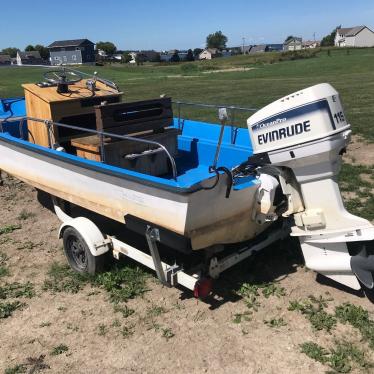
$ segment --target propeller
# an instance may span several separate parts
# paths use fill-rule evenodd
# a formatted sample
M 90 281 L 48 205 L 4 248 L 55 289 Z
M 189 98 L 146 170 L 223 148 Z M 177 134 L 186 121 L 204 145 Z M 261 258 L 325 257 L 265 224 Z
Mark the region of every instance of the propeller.
M 374 247 L 374 241 L 366 241 L 368 242 L 362 241 L 364 242 L 359 242 L 361 247 L 360 251 L 354 256 L 351 257 L 351 268 L 357 277 L 367 288 L 372 289 L 374 288 L 374 281 L 373 277 L 374 267 L 374 257 L 373 251 L 370 250 L 369 246 Z

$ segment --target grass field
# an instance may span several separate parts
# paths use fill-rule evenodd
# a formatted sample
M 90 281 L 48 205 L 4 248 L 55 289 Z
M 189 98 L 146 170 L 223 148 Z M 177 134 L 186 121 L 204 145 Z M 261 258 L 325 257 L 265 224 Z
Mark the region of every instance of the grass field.
M 131 66 L 118 65 L 91 68 L 85 67 L 81 69 L 87 72 L 97 70 L 100 76 L 116 81 L 125 94 L 125 100 L 135 100 L 156 97 L 164 93 L 177 100 L 252 107 L 260 108 L 280 97 L 311 85 L 328 81 L 340 92 L 347 116 L 355 133 L 363 136 L 368 141 L 374 142 L 374 127 L 371 122 L 374 112 L 374 48 L 350 50 L 348 55 L 346 50 L 332 50 L 330 56 L 324 50 L 313 58 L 264 64 L 260 61 L 270 62 L 274 61 L 266 55 L 260 56 L 239 56 L 211 61 L 190 63 L 188 68 L 183 64 L 161 66 L 157 65 Z M 0 68 L 0 97 L 7 97 L 15 95 L 22 95 L 21 83 L 41 80 L 41 68 Z M 216 120 L 216 113 L 202 111 L 181 113 L 189 117 L 197 116 L 206 120 Z M 232 69 L 253 68 L 253 70 L 214 73 L 214 69 Z M 245 117 L 237 118 L 236 125 L 245 126 Z

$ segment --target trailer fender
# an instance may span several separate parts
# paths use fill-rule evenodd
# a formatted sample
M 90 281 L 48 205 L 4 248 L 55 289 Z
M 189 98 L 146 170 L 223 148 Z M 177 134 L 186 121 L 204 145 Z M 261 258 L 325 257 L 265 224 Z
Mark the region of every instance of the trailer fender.
M 64 232 L 66 228 L 71 227 L 77 230 L 83 238 L 87 244 L 92 255 L 95 256 L 99 256 L 109 251 L 111 242 L 108 238 L 107 240 L 95 224 L 90 220 L 84 217 L 78 217 L 65 222 L 61 226 L 59 230 L 59 238 L 62 238 Z

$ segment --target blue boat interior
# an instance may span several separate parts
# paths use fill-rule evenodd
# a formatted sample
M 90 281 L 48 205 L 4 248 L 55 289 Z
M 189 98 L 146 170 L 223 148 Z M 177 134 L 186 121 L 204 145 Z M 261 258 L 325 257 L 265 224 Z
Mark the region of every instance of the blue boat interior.
M 134 178 L 139 178 L 150 182 L 175 188 L 187 189 L 200 184 L 204 180 L 217 177 L 215 173 L 208 169 L 213 163 L 218 144 L 221 126 L 214 124 L 189 120 L 182 121 L 184 126 L 180 127 L 180 121 L 175 118 L 170 126 L 181 130 L 177 139 L 177 152 L 175 159 L 177 170 L 177 176 L 176 181 L 171 173 L 158 176 L 149 175 L 95 161 L 84 159 L 74 154 L 59 152 L 49 148 L 36 145 L 29 141 L 27 121 L 23 123 L 22 130 L 20 127 L 21 119 L 26 116 L 25 99 L 19 96 L 19 98 L 0 99 L 0 137 L 27 147 L 40 151 L 47 152 L 55 157 L 63 157 L 72 162 L 85 164 L 89 167 L 101 168 Z M 253 152 L 247 128 L 238 128 L 229 126 L 225 126 L 222 143 L 218 159 L 217 167 L 223 166 L 230 169 L 248 160 Z M 235 181 L 233 188 L 238 189 L 246 188 L 256 183 L 254 176 Z

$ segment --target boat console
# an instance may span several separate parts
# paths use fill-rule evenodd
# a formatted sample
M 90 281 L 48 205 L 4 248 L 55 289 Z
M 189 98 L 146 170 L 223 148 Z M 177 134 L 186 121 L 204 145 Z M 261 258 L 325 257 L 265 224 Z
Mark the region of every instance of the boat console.
M 156 176 L 167 174 L 170 167 L 167 155 L 174 156 L 177 152 L 177 140 L 178 130 L 174 128 L 169 128 L 173 122 L 173 116 L 171 98 L 166 98 L 128 103 L 121 102 L 122 94 L 115 85 L 99 79 L 96 75 L 91 79 L 83 79 L 81 74 L 64 68 L 63 70 L 47 71 L 44 75 L 46 82 L 24 84 L 27 118 L 44 119 L 45 125 L 35 120 L 28 120 L 29 137 L 32 142 L 39 145 L 56 149 L 63 149 L 67 152 L 87 159 L 104 162 L 108 164 Z M 59 123 L 66 126 L 58 126 Z

